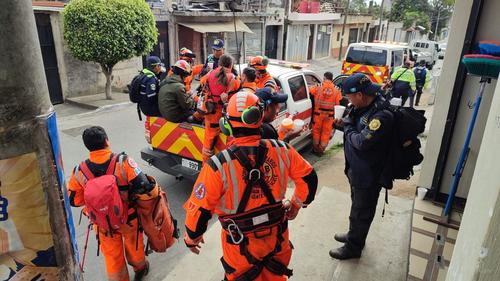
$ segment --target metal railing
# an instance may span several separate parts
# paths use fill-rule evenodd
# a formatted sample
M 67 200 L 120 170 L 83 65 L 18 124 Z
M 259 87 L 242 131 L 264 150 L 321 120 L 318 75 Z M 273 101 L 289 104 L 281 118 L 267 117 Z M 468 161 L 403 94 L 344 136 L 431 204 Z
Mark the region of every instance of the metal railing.
M 268 7 L 284 7 L 285 0 L 220 0 L 174 0 L 173 3 L 181 10 L 186 10 L 195 9 L 199 11 L 204 11 L 203 10 L 215 12 L 220 11 L 230 11 L 230 4 L 234 7 L 237 12 L 266 12 Z M 159 2 L 162 0 L 145 0 L 148 2 Z M 232 5 L 231 2 L 235 2 Z

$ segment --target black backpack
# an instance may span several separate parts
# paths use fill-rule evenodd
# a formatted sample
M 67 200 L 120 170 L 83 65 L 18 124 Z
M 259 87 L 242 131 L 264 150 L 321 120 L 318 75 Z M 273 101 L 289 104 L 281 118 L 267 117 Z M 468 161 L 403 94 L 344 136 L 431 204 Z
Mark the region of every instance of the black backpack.
M 131 102 L 135 103 L 139 103 L 141 100 L 140 90 L 141 88 L 141 83 L 145 75 L 141 70 L 138 74 L 134 77 L 129 85 L 127 85 L 129 92 L 129 98 Z
M 427 70 L 424 68 L 422 68 L 418 67 L 417 69 L 416 67 L 414 74 L 415 74 L 416 82 L 419 83 L 424 83 L 426 78 Z
M 392 139 L 392 147 L 389 164 L 387 168 L 388 175 L 391 180 L 402 179 L 407 180 L 414 174 L 413 167 L 420 164 L 423 160 L 424 156 L 420 153 L 421 143 L 418 138 L 419 134 L 423 133 L 425 129 L 425 125 L 427 120 L 424 115 L 425 111 L 407 107 L 389 105 L 387 109 L 394 115 L 394 123 Z M 388 188 L 388 189 L 392 188 L 392 184 L 386 188 Z

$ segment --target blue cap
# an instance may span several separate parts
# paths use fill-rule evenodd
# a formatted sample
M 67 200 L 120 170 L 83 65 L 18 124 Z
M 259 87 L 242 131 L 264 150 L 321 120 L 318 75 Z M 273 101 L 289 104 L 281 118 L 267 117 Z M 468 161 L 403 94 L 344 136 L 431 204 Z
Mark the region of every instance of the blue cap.
M 345 94 L 352 94 L 360 92 L 366 95 L 374 95 L 380 90 L 380 86 L 373 84 L 369 77 L 362 73 L 356 73 L 344 79 L 342 83 L 342 92 Z
M 146 61 L 147 67 L 153 67 L 157 65 L 162 65 L 162 63 L 159 57 L 155 56 L 149 56 Z
M 221 39 L 215 39 L 214 42 L 213 40 L 212 49 L 219 50 L 223 48 L 224 48 L 224 41 Z
M 267 105 L 274 103 L 276 104 L 279 103 L 283 103 L 287 101 L 288 97 L 289 96 L 285 94 L 273 93 L 273 90 L 268 87 L 264 87 L 266 88 L 259 89 L 256 91 L 256 95 Z

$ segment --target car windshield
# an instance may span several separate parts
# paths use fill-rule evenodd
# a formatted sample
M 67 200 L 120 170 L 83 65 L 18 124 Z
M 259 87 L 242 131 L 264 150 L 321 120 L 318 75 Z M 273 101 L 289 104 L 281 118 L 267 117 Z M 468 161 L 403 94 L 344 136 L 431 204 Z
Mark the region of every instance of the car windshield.
M 363 47 L 354 47 L 349 49 L 346 59 L 346 62 L 366 65 L 377 66 L 386 66 L 387 51 L 378 49 Z

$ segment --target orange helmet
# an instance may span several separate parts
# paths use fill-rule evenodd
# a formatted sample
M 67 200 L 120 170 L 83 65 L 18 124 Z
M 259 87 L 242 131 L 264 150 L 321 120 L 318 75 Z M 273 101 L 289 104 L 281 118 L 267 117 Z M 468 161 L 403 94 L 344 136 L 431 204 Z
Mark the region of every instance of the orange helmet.
M 258 96 L 252 93 L 241 91 L 233 95 L 229 100 L 224 114 L 220 121 L 220 129 L 227 135 L 232 135 L 232 128 L 249 128 L 256 129 L 261 127 L 262 123 L 264 107 Z
M 268 58 L 264 56 L 255 56 L 257 57 L 252 57 L 249 62 L 249 65 L 257 70 L 266 70 L 267 66 L 269 62 Z
M 192 63 L 196 57 L 196 55 L 189 49 L 185 47 L 184 47 L 180 49 L 179 56 L 181 60 L 184 60 L 190 63 Z
M 190 74 L 191 72 L 191 66 L 187 61 L 183 60 L 178 60 L 174 65 L 174 66 L 172 67 L 177 68 L 183 71 L 187 74 Z

